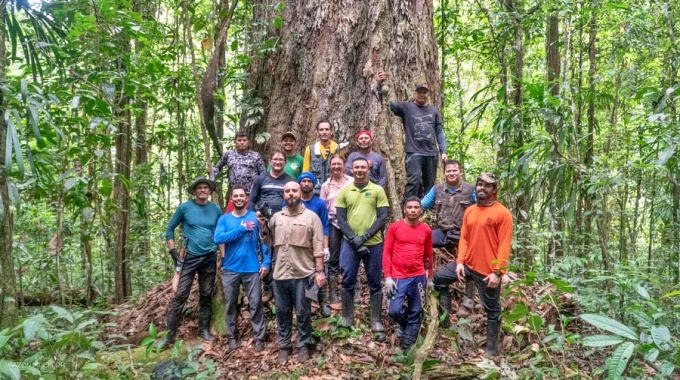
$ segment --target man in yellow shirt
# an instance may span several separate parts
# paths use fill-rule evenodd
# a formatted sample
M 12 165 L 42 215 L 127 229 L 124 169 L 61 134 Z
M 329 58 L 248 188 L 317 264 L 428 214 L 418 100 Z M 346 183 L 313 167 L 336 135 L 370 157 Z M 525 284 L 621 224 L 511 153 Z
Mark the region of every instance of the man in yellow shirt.
M 305 150 L 302 172 L 311 172 L 317 180 L 313 193 L 319 197 L 321 185 L 326 182 L 330 176 L 330 159 L 337 151 L 345 159 L 345 153 L 344 149 L 331 139 L 333 132 L 332 124 L 326 120 L 321 120 L 316 125 L 318 139 L 315 143 L 308 145 Z

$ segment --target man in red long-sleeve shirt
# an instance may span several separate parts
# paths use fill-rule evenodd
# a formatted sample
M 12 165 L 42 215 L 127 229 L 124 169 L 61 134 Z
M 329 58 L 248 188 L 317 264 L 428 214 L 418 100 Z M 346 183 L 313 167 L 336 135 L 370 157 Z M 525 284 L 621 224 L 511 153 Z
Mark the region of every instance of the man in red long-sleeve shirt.
M 386 235 L 382 260 L 385 279 L 384 293 L 389 300 L 388 315 L 398 324 L 397 335 L 401 335 L 402 346 L 406 351 L 416 342 L 420 326 L 420 314 L 423 308 L 427 283 L 427 276 L 432 277 L 432 273 L 429 269 L 433 262 L 432 233 L 431 228 L 420 220 L 423 211 L 422 206 L 418 197 L 413 196 L 406 199 L 404 206 L 405 218 L 390 225 Z M 403 307 L 405 298 L 407 302 L 407 307 Z
M 477 288 L 487 315 L 487 339 L 485 352 L 488 357 L 496 354 L 500 328 L 500 285 L 502 276 L 507 270 L 512 238 L 513 222 L 511 213 L 496 200 L 499 183 L 494 174 L 486 173 L 478 176 L 476 186 L 477 204 L 467 209 L 464 214 L 456 264 L 450 263 L 438 270 L 434 277 L 434 285 L 439 294 L 439 300 L 444 313 L 450 313 L 451 300 L 448 286 L 456 280 L 464 282 L 467 277 L 474 282 Z M 448 314 L 444 321 L 448 322 Z

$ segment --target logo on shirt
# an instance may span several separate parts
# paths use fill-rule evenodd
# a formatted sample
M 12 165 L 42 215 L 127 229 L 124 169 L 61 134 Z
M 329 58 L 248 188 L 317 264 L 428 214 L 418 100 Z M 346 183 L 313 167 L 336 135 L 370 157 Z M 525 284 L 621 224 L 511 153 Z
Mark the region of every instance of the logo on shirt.
M 291 163 L 291 169 L 296 170 L 300 167 L 299 166 L 297 163 L 293 163 L 292 165 Z
M 370 192 L 365 192 L 367 193 L 363 193 L 365 194 L 365 198 L 366 198 L 370 197 L 372 193 Z

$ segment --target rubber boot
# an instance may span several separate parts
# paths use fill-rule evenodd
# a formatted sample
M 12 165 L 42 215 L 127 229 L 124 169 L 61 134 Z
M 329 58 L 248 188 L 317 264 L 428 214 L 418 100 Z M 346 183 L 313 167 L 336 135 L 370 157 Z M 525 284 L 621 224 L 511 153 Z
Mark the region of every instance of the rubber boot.
M 443 290 L 439 292 L 439 304 L 440 312 L 439 316 L 440 320 L 440 327 L 447 329 L 450 327 L 451 298 L 451 295 L 447 288 L 447 290 Z
M 485 356 L 490 357 L 497 355 L 498 351 L 498 346 L 500 330 L 500 320 L 494 321 L 487 321 L 487 339 L 486 343 Z
M 464 297 L 462 302 L 456 314 L 460 318 L 464 318 L 468 317 L 474 308 L 474 303 L 473 298 L 475 289 L 474 284 L 471 280 L 465 281 Z
M 210 332 L 210 326 L 211 314 L 210 310 L 205 310 L 199 311 L 198 324 L 198 337 L 202 339 L 207 341 L 211 341 L 214 339 Z
M 157 343 L 155 347 L 157 349 L 163 350 L 171 346 L 175 343 L 176 338 L 176 334 L 179 322 L 178 320 L 178 316 L 171 310 L 168 314 L 166 319 L 167 333 L 164 339 Z
M 386 339 L 386 335 L 381 320 L 383 297 L 382 292 L 377 292 L 370 295 L 370 318 L 371 322 L 370 327 L 377 342 L 384 342 Z
M 343 327 L 349 328 L 353 325 L 354 311 L 354 290 L 342 289 L 342 309 L 341 313 L 342 319 L 342 323 Z
M 320 288 L 318 295 L 319 311 L 322 317 L 326 318 L 331 316 L 331 310 L 329 306 L 329 281 L 327 284 Z

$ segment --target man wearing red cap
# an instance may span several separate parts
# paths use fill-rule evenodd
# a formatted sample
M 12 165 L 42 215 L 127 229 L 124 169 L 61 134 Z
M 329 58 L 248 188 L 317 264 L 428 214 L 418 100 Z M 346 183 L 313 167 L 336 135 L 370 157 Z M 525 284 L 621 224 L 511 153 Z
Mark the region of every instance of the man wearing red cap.
M 352 175 L 352 164 L 356 158 L 361 157 L 367 160 L 369 164 L 369 180 L 372 182 L 377 184 L 383 188 L 385 188 L 387 184 L 387 172 L 385 163 L 383 158 L 379 153 L 372 151 L 372 146 L 373 140 L 371 132 L 367 130 L 361 130 L 355 134 L 355 137 L 359 150 L 351 153 L 348 158 L 345 167 L 345 174 Z
M 429 93 L 429 85 L 422 82 L 415 85 L 415 92 L 412 101 L 404 102 L 389 102 L 391 111 L 402 119 L 404 125 L 406 162 L 405 162 L 407 178 L 407 182 L 404 193 L 404 199 L 413 196 L 421 196 L 420 189 L 422 180 L 423 194 L 428 193 L 435 183 L 439 156 L 443 162 L 447 159 L 446 150 L 446 142 L 444 133 L 442 116 L 439 110 L 432 105 L 428 105 Z M 376 75 L 378 93 L 383 93 L 382 84 L 386 78 L 386 74 L 380 70 Z

